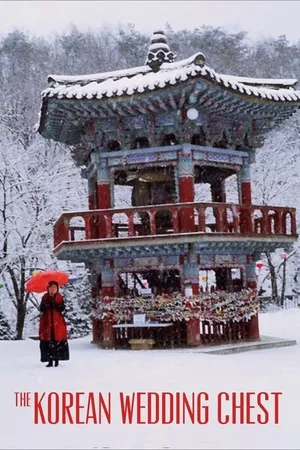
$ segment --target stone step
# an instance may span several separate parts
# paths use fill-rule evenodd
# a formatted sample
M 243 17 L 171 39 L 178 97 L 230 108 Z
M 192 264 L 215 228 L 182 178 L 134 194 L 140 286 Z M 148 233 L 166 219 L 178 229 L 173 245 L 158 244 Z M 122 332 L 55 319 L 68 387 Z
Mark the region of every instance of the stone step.
M 257 350 L 262 350 L 275 348 L 292 346 L 297 345 L 297 341 L 292 339 L 283 339 L 274 337 L 262 336 L 259 341 L 245 342 L 238 343 L 219 345 L 221 346 L 209 347 L 203 348 L 198 350 L 197 353 L 204 353 L 218 355 L 223 355 L 250 351 Z

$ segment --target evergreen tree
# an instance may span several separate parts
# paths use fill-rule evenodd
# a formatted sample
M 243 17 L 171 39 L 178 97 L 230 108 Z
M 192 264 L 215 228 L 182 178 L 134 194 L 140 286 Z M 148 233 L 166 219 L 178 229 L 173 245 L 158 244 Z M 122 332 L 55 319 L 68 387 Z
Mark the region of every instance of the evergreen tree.
M 9 323 L 5 315 L 1 309 L 0 310 L 0 340 L 10 340 L 13 338 L 13 334 Z
M 90 289 L 87 272 L 85 273 L 75 280 L 75 284 L 70 284 L 65 288 L 63 293 L 65 301 L 65 317 L 67 322 L 69 337 L 70 339 L 82 337 L 88 335 L 91 330 L 91 306 Z

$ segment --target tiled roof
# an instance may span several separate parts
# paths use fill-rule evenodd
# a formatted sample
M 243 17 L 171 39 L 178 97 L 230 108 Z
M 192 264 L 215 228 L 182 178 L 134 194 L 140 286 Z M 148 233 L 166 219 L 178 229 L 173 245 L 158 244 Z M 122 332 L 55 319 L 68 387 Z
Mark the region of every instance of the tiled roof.
M 300 100 L 300 92 L 291 88 L 298 81 L 293 79 L 279 80 L 247 78 L 221 74 L 217 73 L 206 65 L 200 64 L 196 62 L 204 55 L 197 53 L 190 58 L 177 62 L 163 64 L 158 72 L 154 73 L 149 67 L 145 66 L 105 73 L 79 76 L 60 76 L 52 75 L 48 77 L 49 87 L 42 92 L 42 97 L 53 97 L 61 99 L 98 99 L 132 95 L 136 93 L 158 90 L 170 85 L 175 85 L 190 79 L 206 79 L 226 88 L 251 97 L 280 102 L 294 102 Z M 265 86 L 273 86 L 271 88 Z
M 276 86 L 277 88 L 282 87 L 292 87 L 296 85 L 298 81 L 297 79 L 268 79 L 260 78 L 240 77 L 234 77 L 236 78 L 238 82 L 249 85 L 270 86 Z

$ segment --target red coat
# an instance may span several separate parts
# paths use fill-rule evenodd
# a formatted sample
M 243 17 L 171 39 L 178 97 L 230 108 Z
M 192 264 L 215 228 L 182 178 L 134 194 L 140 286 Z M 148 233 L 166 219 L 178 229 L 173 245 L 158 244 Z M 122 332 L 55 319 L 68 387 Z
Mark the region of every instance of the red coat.
M 51 297 L 47 292 L 42 298 L 40 309 L 42 313 L 40 320 L 39 333 L 39 337 L 41 341 L 48 341 L 52 340 L 57 341 L 63 341 L 67 339 L 67 328 L 65 320 L 62 311 L 65 309 L 64 305 L 63 296 L 59 293 L 56 294 L 55 297 Z

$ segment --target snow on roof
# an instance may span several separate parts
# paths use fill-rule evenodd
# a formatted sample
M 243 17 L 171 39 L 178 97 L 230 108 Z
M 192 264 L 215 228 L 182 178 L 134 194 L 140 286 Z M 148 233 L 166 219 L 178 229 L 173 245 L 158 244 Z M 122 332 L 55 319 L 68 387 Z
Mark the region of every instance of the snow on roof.
M 240 83 L 254 85 L 262 85 L 283 86 L 294 86 L 299 81 L 296 79 L 262 79 L 258 78 L 242 77 L 235 77 Z
M 56 83 L 67 85 L 70 84 L 80 84 L 84 83 L 95 82 L 94 81 L 99 83 L 109 78 L 116 79 L 127 77 L 131 77 L 138 74 L 145 74 L 150 72 L 153 73 L 150 67 L 145 65 L 145 66 L 136 67 L 127 69 L 123 69 L 114 71 L 95 74 L 85 75 L 66 76 L 62 75 L 48 75 L 48 82 L 51 86 L 55 86 Z M 203 57 L 202 53 L 199 52 L 186 59 L 177 62 L 169 63 L 163 63 L 160 69 L 169 69 L 169 70 L 178 68 L 185 67 L 193 63 L 197 57 Z
M 65 85 L 72 84 L 79 84 L 93 82 L 97 82 L 99 83 L 109 78 L 120 78 L 124 77 L 133 76 L 139 73 L 144 73 L 151 72 L 150 67 L 146 66 L 137 67 L 133 68 L 95 74 L 87 75 L 64 76 L 56 75 L 48 75 L 48 82 L 51 86 L 55 86 L 56 83 Z
M 230 75 L 218 74 L 214 70 L 203 64 L 204 58 L 202 53 L 197 53 L 190 57 L 182 61 L 170 63 L 163 63 L 158 72 L 153 72 L 150 67 L 144 66 L 104 73 L 90 75 L 74 76 L 65 76 L 49 75 L 48 80 L 50 87 L 42 91 L 42 97 L 53 97 L 71 99 L 93 98 L 98 99 L 105 97 L 115 97 L 156 90 L 164 87 L 169 84 L 174 85 L 192 78 L 196 77 L 208 79 L 233 90 L 246 95 L 274 101 L 300 101 L 300 92 L 292 89 L 280 88 L 274 88 L 274 86 L 285 86 L 289 87 L 297 82 L 297 80 L 291 79 L 282 80 L 266 79 L 260 79 L 240 77 Z M 272 85 L 272 88 L 265 87 L 261 85 Z

